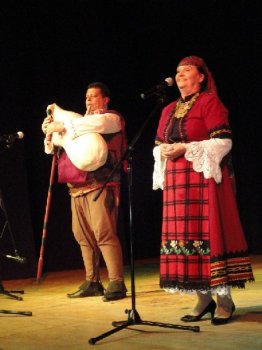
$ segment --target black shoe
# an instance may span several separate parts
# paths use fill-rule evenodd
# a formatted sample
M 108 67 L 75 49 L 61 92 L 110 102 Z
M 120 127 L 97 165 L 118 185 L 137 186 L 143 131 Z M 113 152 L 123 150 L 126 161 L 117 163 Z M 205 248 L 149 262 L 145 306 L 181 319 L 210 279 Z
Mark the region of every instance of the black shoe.
M 228 318 L 214 317 L 211 322 L 214 325 L 222 325 L 228 323 L 228 321 L 230 321 L 235 310 L 235 306 L 233 302 L 232 309 L 230 316 Z
M 109 301 L 122 299 L 126 297 L 126 294 L 127 290 L 125 285 L 123 281 L 110 281 L 106 290 L 104 294 L 103 301 Z
M 104 295 L 104 289 L 101 283 L 100 282 L 96 282 L 86 281 L 79 287 L 79 290 L 73 293 L 68 294 L 66 295 L 70 298 L 79 298 L 95 296 L 100 296 Z
M 213 321 L 214 313 L 216 308 L 216 304 L 214 300 L 211 300 L 211 301 L 207 306 L 200 314 L 196 316 L 190 315 L 186 315 L 181 318 L 182 321 L 187 322 L 195 322 L 200 320 L 205 314 L 210 313 L 211 313 L 211 318 Z

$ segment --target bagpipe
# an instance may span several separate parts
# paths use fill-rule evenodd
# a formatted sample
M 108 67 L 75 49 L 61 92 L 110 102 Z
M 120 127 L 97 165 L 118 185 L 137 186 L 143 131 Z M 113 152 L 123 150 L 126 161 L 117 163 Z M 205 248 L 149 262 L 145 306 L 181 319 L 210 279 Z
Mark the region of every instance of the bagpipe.
M 108 153 L 108 148 L 106 143 L 103 137 L 99 133 L 91 132 L 86 133 L 73 139 L 67 135 L 69 133 L 62 133 L 54 132 L 52 136 L 52 141 L 54 146 L 58 146 L 63 147 L 72 163 L 80 170 L 89 171 L 93 171 L 104 165 L 107 159 Z M 70 122 L 70 120 L 74 120 L 76 118 L 83 118 L 83 116 L 77 113 L 65 110 L 54 104 L 51 113 L 54 121 Z

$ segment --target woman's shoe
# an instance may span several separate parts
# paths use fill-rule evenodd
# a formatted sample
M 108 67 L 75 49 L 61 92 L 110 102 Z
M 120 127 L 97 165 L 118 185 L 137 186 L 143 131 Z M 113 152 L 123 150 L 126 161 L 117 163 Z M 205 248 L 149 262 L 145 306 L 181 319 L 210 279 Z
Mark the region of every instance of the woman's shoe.
M 190 315 L 186 315 L 181 318 L 182 321 L 187 322 L 195 322 L 200 320 L 205 314 L 210 313 L 211 313 L 211 319 L 213 319 L 215 310 L 216 308 L 216 304 L 214 300 L 212 299 L 210 303 L 207 306 L 200 314 L 196 316 Z
M 228 322 L 232 317 L 233 314 L 235 310 L 235 306 L 233 302 L 232 310 L 230 316 L 227 318 L 216 317 L 212 318 L 211 323 L 214 325 L 222 325 L 228 323 Z

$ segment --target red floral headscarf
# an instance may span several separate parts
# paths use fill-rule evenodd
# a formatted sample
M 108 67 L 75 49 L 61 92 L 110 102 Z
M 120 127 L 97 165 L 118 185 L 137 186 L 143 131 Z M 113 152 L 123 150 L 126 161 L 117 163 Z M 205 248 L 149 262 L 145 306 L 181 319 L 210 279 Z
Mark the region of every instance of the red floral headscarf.
M 209 70 L 205 62 L 201 57 L 195 56 L 189 56 L 184 58 L 179 62 L 178 66 L 185 65 L 194 65 L 194 66 L 202 68 L 206 76 L 207 82 L 207 84 L 206 91 L 210 93 L 217 93 L 216 88 L 215 82 L 210 71 Z

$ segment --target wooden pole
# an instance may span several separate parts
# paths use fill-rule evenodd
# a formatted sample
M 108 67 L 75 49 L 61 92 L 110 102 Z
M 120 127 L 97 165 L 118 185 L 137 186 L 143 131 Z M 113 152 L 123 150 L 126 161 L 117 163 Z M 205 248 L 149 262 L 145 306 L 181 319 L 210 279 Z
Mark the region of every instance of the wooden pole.
M 49 186 L 46 204 L 46 208 L 45 212 L 43 228 L 41 245 L 39 259 L 38 261 L 37 274 L 36 280 L 38 284 L 39 283 L 42 276 L 42 271 L 43 267 L 44 257 L 45 244 L 47 232 L 47 227 L 50 209 L 51 204 L 52 192 L 52 188 L 54 181 L 55 170 L 56 164 L 56 158 L 57 160 L 56 153 L 53 156 L 50 177 Z

